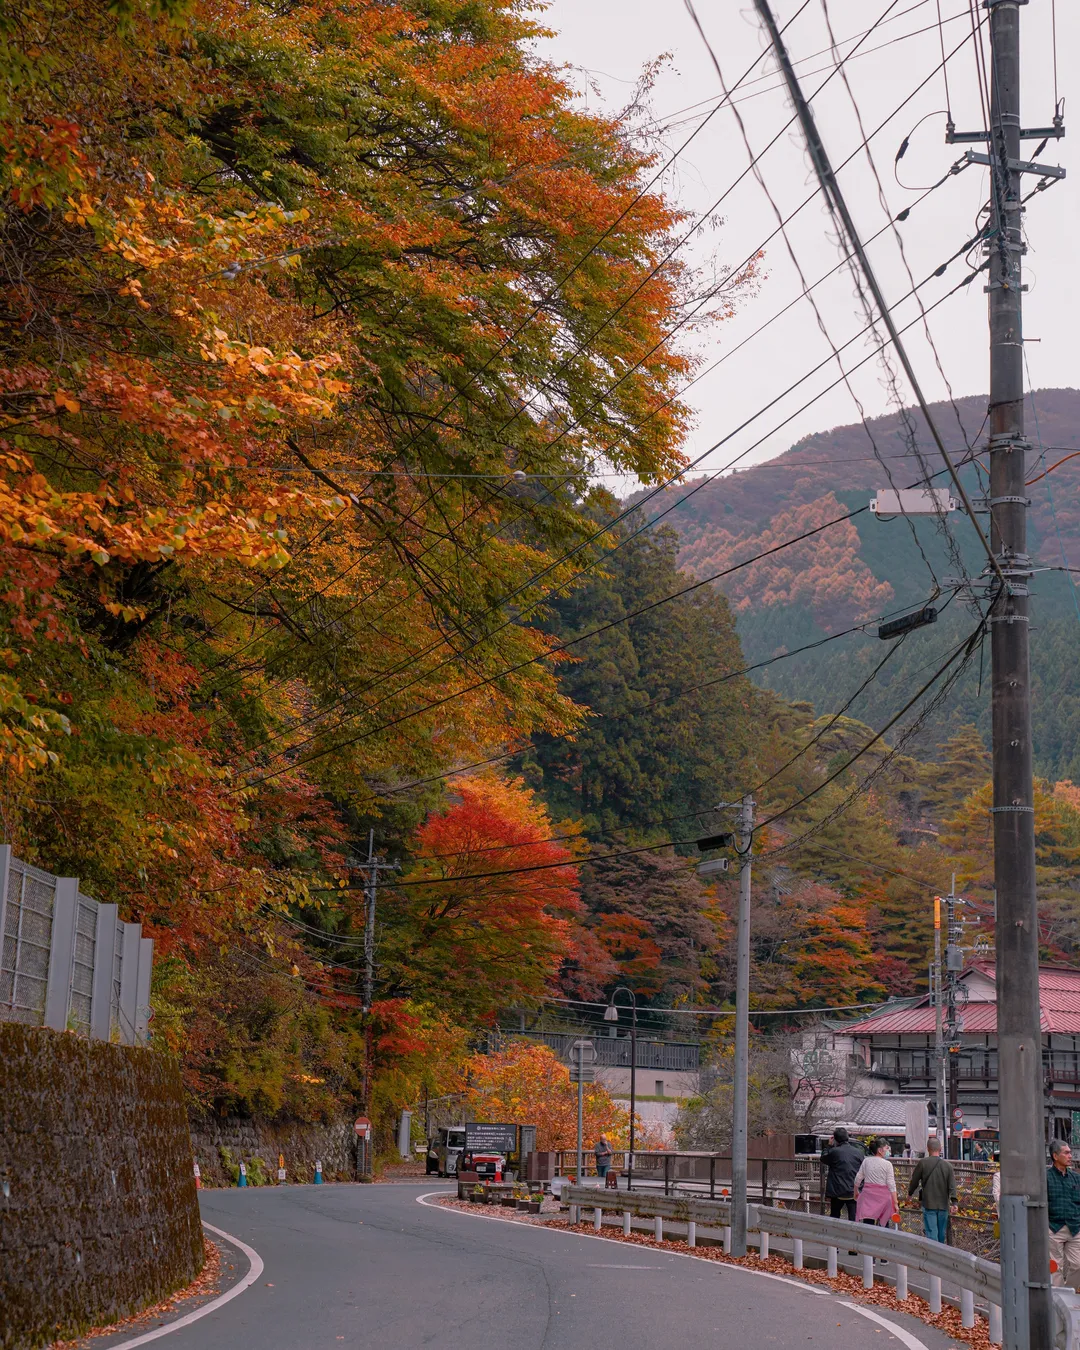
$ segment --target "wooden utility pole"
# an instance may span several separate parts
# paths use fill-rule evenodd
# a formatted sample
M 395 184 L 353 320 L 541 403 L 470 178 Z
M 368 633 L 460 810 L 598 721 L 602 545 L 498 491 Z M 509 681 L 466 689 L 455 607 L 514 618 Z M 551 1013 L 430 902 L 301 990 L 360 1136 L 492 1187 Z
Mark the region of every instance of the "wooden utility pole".
M 731 1252 L 732 1256 L 745 1256 L 747 1249 L 748 1121 L 750 941 L 751 873 L 754 815 L 754 798 L 748 795 L 741 800 L 737 824 L 737 844 L 740 857 L 740 895 L 737 921 L 736 1004 L 734 1039 L 733 1113 L 732 1135 Z
M 1005 1344 L 1008 1350 L 1041 1350 L 1053 1342 L 1050 1288 L 1038 955 L 1029 654 L 1029 582 L 1032 571 L 1027 549 L 1026 453 L 1023 380 L 1020 68 L 1020 0 L 989 0 L 991 107 L 989 145 L 992 232 L 989 242 L 990 403 L 989 422 L 991 546 L 1006 581 L 997 585 L 991 610 L 994 870 L 997 894 L 996 965 L 1001 1156 L 1001 1232 Z

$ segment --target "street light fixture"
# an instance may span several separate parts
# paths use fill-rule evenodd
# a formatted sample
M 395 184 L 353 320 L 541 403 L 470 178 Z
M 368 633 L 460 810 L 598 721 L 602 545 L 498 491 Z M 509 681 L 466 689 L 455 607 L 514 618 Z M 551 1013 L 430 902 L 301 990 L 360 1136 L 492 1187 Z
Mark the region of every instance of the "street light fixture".
M 635 1135 L 636 1091 L 636 1075 L 637 1003 L 635 991 L 625 986 L 618 986 L 612 991 L 609 1002 L 603 1016 L 604 1022 L 619 1022 L 619 1012 L 615 999 L 620 992 L 629 995 L 632 1017 L 630 1038 L 631 1044 L 630 1120 L 629 1129 L 629 1147 L 627 1157 L 627 1186 L 629 1190 L 632 1183 Z

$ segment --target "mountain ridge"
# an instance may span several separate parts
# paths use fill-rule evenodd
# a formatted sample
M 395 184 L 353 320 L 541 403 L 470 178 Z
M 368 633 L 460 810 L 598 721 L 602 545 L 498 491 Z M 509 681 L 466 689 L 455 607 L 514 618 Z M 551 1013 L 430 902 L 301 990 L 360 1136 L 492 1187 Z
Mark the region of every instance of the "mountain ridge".
M 908 486 L 933 473 L 935 485 L 950 485 L 919 410 L 907 410 L 807 435 L 777 458 L 705 483 L 662 520 L 679 535 L 679 565 L 700 579 L 737 567 L 716 583 L 731 602 L 748 662 L 768 659 L 882 614 L 933 601 L 943 613 L 936 626 L 906 643 L 853 706 L 854 714 L 877 726 L 891 716 L 902 690 L 919 688 L 913 681 L 938 651 L 956 645 L 977 622 L 977 612 L 948 581 L 959 574 L 978 579 L 986 558 L 974 529 L 961 510 L 949 516 L 946 530 L 935 518 L 881 520 L 865 509 L 877 488 Z M 1080 566 L 1080 452 L 1043 477 L 1036 477 L 1080 447 L 1080 389 L 1046 389 L 1028 395 L 1028 457 L 1030 553 L 1041 571 L 1033 588 L 1033 696 L 1037 770 L 1051 777 L 1080 777 L 1080 673 L 1075 659 L 1080 641 L 1080 609 L 1061 565 Z M 884 654 L 877 636 L 857 634 L 762 671 L 759 682 L 790 699 L 810 701 L 819 714 L 835 712 Z M 985 397 L 968 397 L 931 405 L 931 412 L 972 500 L 986 496 Z M 942 709 L 935 710 L 920 738 L 924 755 L 968 721 L 989 736 L 988 653 L 981 653 Z M 649 500 L 647 514 L 653 520 L 702 480 L 690 480 Z M 742 567 L 737 565 L 809 531 L 818 532 Z M 853 516 L 822 530 L 849 511 Z

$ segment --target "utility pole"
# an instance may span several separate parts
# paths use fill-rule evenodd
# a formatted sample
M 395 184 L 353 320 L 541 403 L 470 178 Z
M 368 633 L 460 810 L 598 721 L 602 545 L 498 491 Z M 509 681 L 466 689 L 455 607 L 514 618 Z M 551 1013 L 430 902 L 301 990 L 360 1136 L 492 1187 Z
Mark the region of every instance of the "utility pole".
M 946 130 L 948 141 L 986 141 L 988 154 L 968 151 L 968 161 L 988 164 L 991 181 L 988 302 L 990 335 L 990 570 L 984 574 L 990 600 L 993 751 L 993 828 L 997 898 L 996 971 L 1001 1150 L 1001 1245 L 1005 1350 L 1044 1350 L 1052 1340 L 1039 994 L 1028 622 L 1029 581 L 1033 571 L 1027 551 L 1023 371 L 1021 174 L 1029 171 L 1045 179 L 1064 177 L 1064 169 L 1020 160 L 1022 139 L 1057 139 L 1065 133 L 1060 104 L 1050 128 L 1022 130 L 1020 118 L 1020 7 L 1028 0 L 984 0 L 990 36 L 991 126 L 969 134 Z M 755 0 L 794 104 L 822 188 L 854 252 L 874 302 L 966 508 L 972 510 L 968 495 L 937 431 L 818 134 L 813 114 L 800 88 L 768 0 Z
M 991 611 L 994 877 L 997 891 L 996 968 L 1002 1192 L 1000 1210 L 1004 1334 L 1006 1350 L 1038 1350 L 1053 1343 L 1043 1103 L 1033 791 L 1028 597 L 1031 565 L 1027 550 L 1021 261 L 1022 255 L 1020 76 L 1020 0 L 989 0 L 991 124 L 988 129 L 993 233 L 989 242 L 990 399 L 989 422 L 991 545 L 1007 583 L 996 591 Z
M 938 1104 L 937 1121 L 939 1138 L 942 1144 L 943 1153 L 948 1157 L 949 1106 L 946 1081 L 945 1050 L 943 1027 L 943 975 L 941 929 L 941 900 L 939 896 L 934 896 L 934 941 L 933 996 L 935 1011 L 935 1056 Z
M 381 861 L 376 857 L 374 849 L 374 829 L 369 830 L 369 847 L 366 862 L 358 865 L 355 860 L 349 860 L 365 874 L 364 891 L 365 895 L 364 958 L 364 972 L 362 992 L 362 1009 L 364 1020 L 365 1059 L 362 1091 L 365 1111 L 370 1115 L 372 1039 L 370 1014 L 374 996 L 376 938 L 376 912 L 378 880 L 381 871 L 391 871 L 397 868 L 397 862 Z
M 737 924 L 736 995 L 733 1096 L 732 1157 L 731 1255 L 745 1257 L 747 1248 L 747 1163 L 750 937 L 751 861 L 753 837 L 754 798 L 748 795 L 743 797 L 737 819 L 737 847 L 741 858 L 740 875 L 740 891 Z
M 959 975 L 962 969 L 963 955 L 959 940 L 962 935 L 963 922 L 957 917 L 957 907 L 965 903 L 955 895 L 955 873 L 953 873 L 946 909 L 945 984 L 946 1020 L 945 1026 L 949 1091 L 949 1148 L 947 1156 L 959 1160 L 962 1150 L 962 1118 L 957 1115 L 959 1107 L 959 1060 L 960 1038 L 963 1026 L 957 1012 Z

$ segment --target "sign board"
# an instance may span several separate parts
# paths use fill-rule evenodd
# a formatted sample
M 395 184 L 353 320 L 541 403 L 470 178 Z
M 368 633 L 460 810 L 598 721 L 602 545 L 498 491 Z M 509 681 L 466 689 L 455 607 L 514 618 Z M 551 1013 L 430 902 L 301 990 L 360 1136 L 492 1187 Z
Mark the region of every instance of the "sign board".
M 569 1057 L 571 1065 L 590 1065 L 595 1063 L 597 1055 L 596 1049 L 592 1040 L 582 1038 L 574 1041 L 570 1048 Z
M 475 1123 L 467 1122 L 465 1129 L 465 1150 L 470 1151 L 504 1154 L 516 1152 L 517 1146 L 517 1125 L 510 1123 Z
M 354 1123 L 354 1131 L 360 1138 L 365 1139 L 370 1138 L 371 1130 L 371 1122 L 369 1118 L 363 1117 L 358 1117 Z
M 594 1067 L 590 1065 L 579 1066 L 575 1064 L 571 1064 L 569 1071 L 569 1079 L 571 1083 L 587 1083 L 595 1081 L 596 1071 Z

